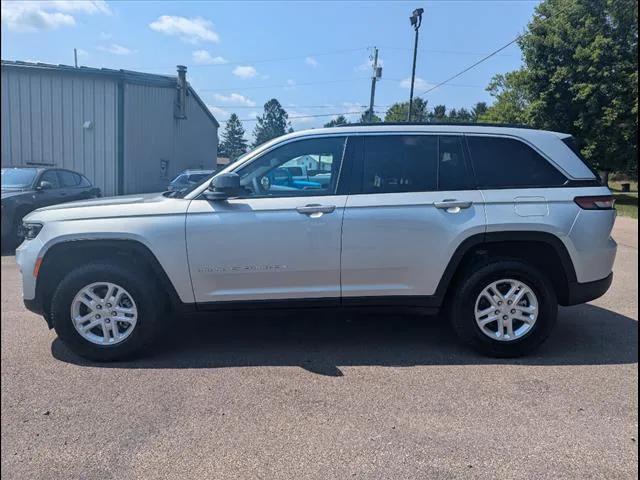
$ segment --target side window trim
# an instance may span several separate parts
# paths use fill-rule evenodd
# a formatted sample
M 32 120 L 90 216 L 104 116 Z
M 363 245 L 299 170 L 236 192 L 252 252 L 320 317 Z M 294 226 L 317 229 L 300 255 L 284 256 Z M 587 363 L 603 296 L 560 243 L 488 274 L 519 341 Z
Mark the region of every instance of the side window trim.
M 517 136 L 507 134 L 487 133 L 465 133 L 465 144 L 469 154 L 470 163 L 473 170 L 476 188 L 480 190 L 498 190 L 521 189 L 556 188 L 566 188 L 571 186 L 570 176 L 554 161 L 527 140 Z M 475 168 L 475 164 L 471 150 L 468 141 L 468 137 L 493 138 L 499 138 L 512 140 L 520 143 L 530 148 L 555 170 L 566 179 L 562 185 L 538 185 L 529 187 L 515 186 L 493 186 L 489 188 L 480 185 Z
M 342 154 L 340 160 L 340 165 L 338 169 L 336 183 L 333 193 L 316 195 L 317 196 L 326 196 L 347 195 L 341 192 L 340 186 L 342 182 L 342 177 L 346 155 L 351 135 L 346 134 L 325 134 L 311 135 L 292 139 L 282 142 L 276 143 L 266 150 L 262 152 L 248 162 L 242 164 L 230 172 L 238 173 L 260 159 L 277 149 L 291 144 L 301 142 L 312 139 L 321 139 L 344 138 L 344 145 L 342 149 Z M 242 199 L 285 198 L 303 198 L 315 195 L 265 195 L 242 197 L 238 197 Z M 204 198 L 200 194 L 198 198 Z
M 494 133 L 465 133 L 464 137 L 480 137 L 503 138 L 514 140 L 523 144 L 530 148 L 543 158 L 548 163 L 566 178 L 569 183 L 570 175 L 564 170 L 551 158 L 544 152 L 540 150 L 537 146 L 525 139 L 514 135 Z M 559 188 L 557 187 L 547 187 L 550 188 Z M 471 159 L 471 152 L 470 157 Z

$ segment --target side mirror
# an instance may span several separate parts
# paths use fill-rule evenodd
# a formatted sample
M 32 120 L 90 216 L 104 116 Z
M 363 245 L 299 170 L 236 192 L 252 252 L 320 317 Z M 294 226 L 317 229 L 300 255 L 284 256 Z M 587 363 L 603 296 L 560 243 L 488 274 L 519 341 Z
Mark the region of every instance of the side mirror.
M 42 190 L 40 191 L 52 189 L 53 188 L 53 184 L 51 182 L 44 180 L 40 182 L 37 188 L 37 190 Z
M 240 176 L 236 173 L 231 172 L 218 175 L 212 179 L 208 188 L 203 194 L 207 200 L 219 201 L 240 195 L 242 191 L 240 183 Z

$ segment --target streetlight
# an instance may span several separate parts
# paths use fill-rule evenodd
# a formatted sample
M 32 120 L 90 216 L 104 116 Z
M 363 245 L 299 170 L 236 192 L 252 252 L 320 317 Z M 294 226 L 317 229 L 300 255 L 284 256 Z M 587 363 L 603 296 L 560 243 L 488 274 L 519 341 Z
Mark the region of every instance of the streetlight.
M 410 96 L 408 112 L 408 122 L 411 122 L 412 112 L 412 107 L 414 88 L 416 62 L 418 41 L 419 29 L 421 25 L 422 15 L 425 9 L 419 8 L 414 10 L 410 18 L 410 23 L 413 27 L 415 31 L 415 38 L 413 58 L 412 76 L 411 79 Z

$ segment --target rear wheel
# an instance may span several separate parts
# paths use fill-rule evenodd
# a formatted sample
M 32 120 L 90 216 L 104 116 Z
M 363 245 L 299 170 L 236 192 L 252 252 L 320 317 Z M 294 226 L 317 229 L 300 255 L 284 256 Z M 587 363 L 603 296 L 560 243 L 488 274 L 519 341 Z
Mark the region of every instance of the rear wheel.
M 551 333 L 557 317 L 557 299 L 552 285 L 545 275 L 532 266 L 516 260 L 499 260 L 474 268 L 458 285 L 458 294 L 452 298 L 451 319 L 458 336 L 466 343 L 485 354 L 500 357 L 514 357 L 526 354 L 538 347 Z
M 123 265 L 112 265 L 95 263 L 80 267 L 67 274 L 54 292 L 51 304 L 51 315 L 54 327 L 61 340 L 76 354 L 93 360 L 108 361 L 123 359 L 138 353 L 152 342 L 158 335 L 161 325 L 158 319 L 157 302 L 153 300 L 158 291 L 152 277 Z

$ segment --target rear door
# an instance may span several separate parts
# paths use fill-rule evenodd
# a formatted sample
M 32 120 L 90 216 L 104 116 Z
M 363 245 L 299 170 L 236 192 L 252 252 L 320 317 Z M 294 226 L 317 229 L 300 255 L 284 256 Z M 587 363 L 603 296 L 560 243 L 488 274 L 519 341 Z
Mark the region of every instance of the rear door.
M 71 201 L 89 198 L 89 195 L 85 188 L 81 186 L 81 176 L 74 172 L 66 170 L 58 170 L 58 175 L 63 193 L 63 196 L 66 197 L 64 201 Z
M 485 231 L 485 207 L 482 194 L 475 188 L 462 135 L 404 134 L 387 134 L 358 136 L 361 148 L 353 173 L 359 184 L 347 200 L 343 225 L 342 268 L 342 289 L 343 303 L 387 303 L 397 296 L 404 302 L 428 306 L 451 257 L 459 245 L 468 237 Z

